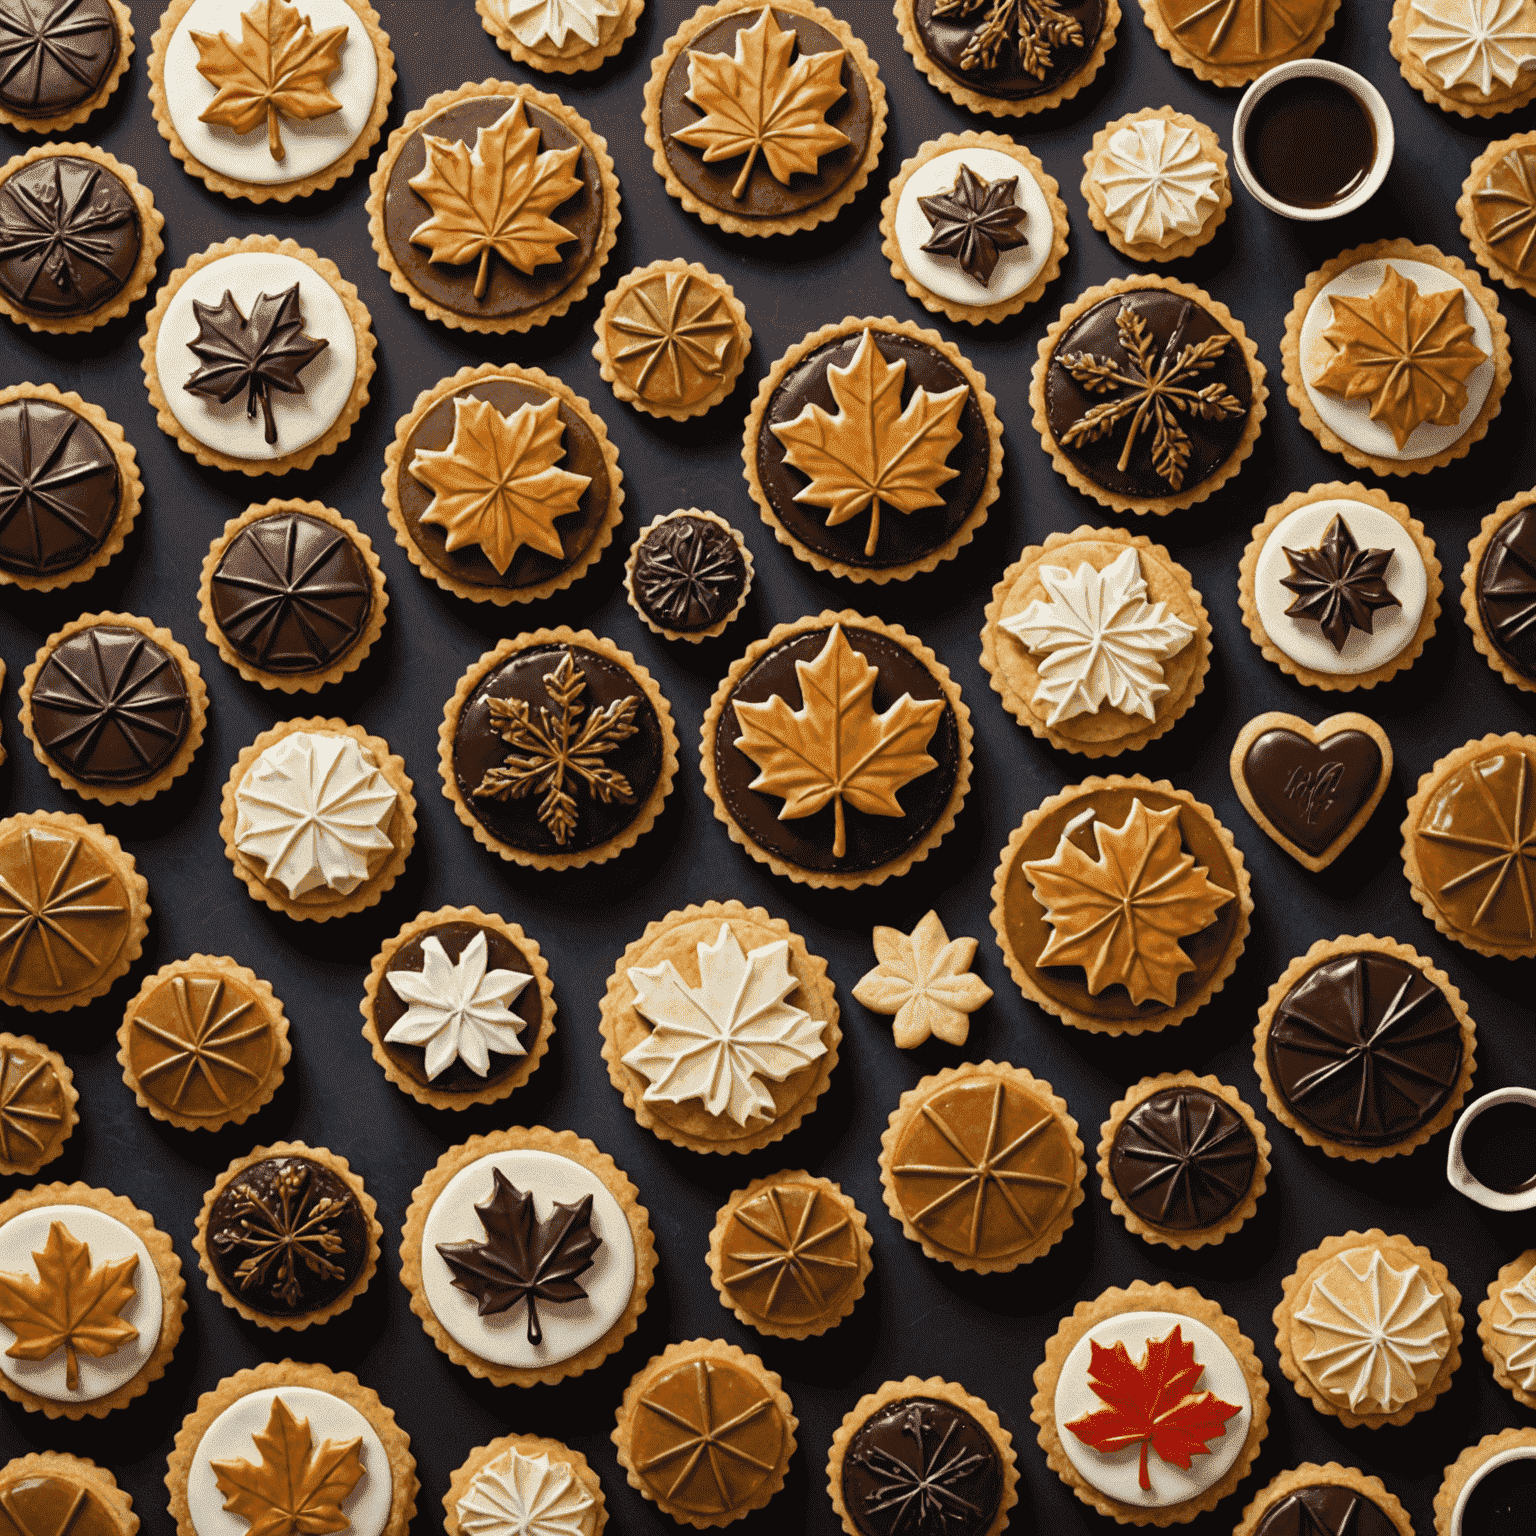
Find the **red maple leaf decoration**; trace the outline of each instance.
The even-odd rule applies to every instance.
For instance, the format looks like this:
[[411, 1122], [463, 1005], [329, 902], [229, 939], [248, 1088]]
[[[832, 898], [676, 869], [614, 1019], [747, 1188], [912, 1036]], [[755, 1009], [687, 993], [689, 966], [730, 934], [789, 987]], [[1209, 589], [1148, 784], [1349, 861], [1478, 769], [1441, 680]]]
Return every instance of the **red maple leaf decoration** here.
[[1067, 1429], [1092, 1448], [1108, 1454], [1140, 1443], [1139, 1483], [1142, 1490], [1150, 1490], [1148, 1452], [1155, 1449], [1160, 1459], [1188, 1471], [1193, 1455], [1210, 1453], [1208, 1442], [1226, 1434], [1225, 1421], [1242, 1411], [1238, 1406], [1219, 1400], [1212, 1391], [1194, 1392], [1205, 1369], [1196, 1361], [1194, 1346], [1183, 1338], [1181, 1326], [1176, 1326], [1166, 1338], [1148, 1341], [1144, 1360], [1139, 1366], [1133, 1362], [1123, 1342], [1109, 1350], [1092, 1341], [1089, 1383], [1096, 1395], [1108, 1406], [1067, 1425]]

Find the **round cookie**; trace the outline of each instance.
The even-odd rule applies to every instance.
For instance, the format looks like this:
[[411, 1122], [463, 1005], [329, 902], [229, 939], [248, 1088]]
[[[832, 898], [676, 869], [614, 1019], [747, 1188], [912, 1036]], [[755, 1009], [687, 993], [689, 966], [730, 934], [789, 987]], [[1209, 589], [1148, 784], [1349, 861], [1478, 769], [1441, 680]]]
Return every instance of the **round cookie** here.
[[[106, 104], [127, 71], [134, 49], [131, 11], [119, 0], [3, 0], [0, 10], [7, 31], [19, 40], [3, 87], [0, 91], [0, 121], [22, 132], [51, 133], [76, 126]], [[59, 47], [60, 34], [67, 40], [68, 64]]]
[[[469, 1536], [469, 1532], [496, 1531], [497, 1523], [508, 1524], [529, 1512], [552, 1524], [554, 1536], [601, 1536], [608, 1520], [600, 1478], [581, 1453], [551, 1438], [509, 1433], [471, 1451], [465, 1462], [453, 1474], [443, 1500], [446, 1536]], [[541, 1536], [535, 1524], [529, 1536]]]
[[0, 1508], [7, 1511], [16, 1530], [63, 1530], [62, 1521], [68, 1520], [70, 1536], [134, 1536], [141, 1526], [128, 1493], [119, 1488], [111, 1472], [86, 1459], [63, 1453], [47, 1451], [20, 1456], [0, 1467]]
[[1504, 680], [1525, 692], [1536, 692], [1536, 648], [1525, 624], [1526, 611], [1536, 592], [1536, 492], [1523, 492], [1505, 501], [1487, 515], [1471, 541], [1463, 577], [1462, 607], [1476, 648]]
[[1399, 1500], [1375, 1477], [1333, 1462], [1323, 1465], [1307, 1463], [1276, 1475], [1248, 1504], [1233, 1536], [1300, 1536], [1303, 1531], [1321, 1536], [1415, 1536], [1411, 1519]]
[[657, 517], [639, 532], [626, 564], [626, 595], [630, 605], [650, 630], [668, 640], [696, 643], [720, 635], [744, 608], [752, 586], [754, 561], [739, 530], [717, 514], [692, 507]]
[[1536, 133], [1525, 132], [1493, 143], [1473, 160], [1456, 205], [1463, 232], [1480, 266], [1505, 285], [1536, 295], [1536, 140]]
[[1199, 79], [1230, 88], [1248, 84], [1274, 66], [1295, 59], [1311, 57], [1318, 51], [1339, 10], [1340, 0], [1300, 0], [1281, 9], [1262, 0], [1242, 8], [1215, 9], [1203, 0], [1141, 0], [1144, 19], [1156, 40], [1178, 66], [1191, 70]]
[[542, 0], [474, 0], [484, 28], [515, 61], [546, 73], [569, 74], [595, 69], [620, 52], [635, 31], [644, 8], [644, 0], [563, 0], [555, 7]]
[[1475, 1536], [1497, 1519], [1521, 1518], [1528, 1505], [1536, 1455], [1536, 1428], [1510, 1429], [1483, 1437], [1477, 1444], [1467, 1447], [1445, 1470], [1444, 1478], [1433, 1504], [1436, 1536]]
[[1490, 118], [1521, 108], [1536, 97], [1536, 47], [1521, 7], [1478, 5], [1475, 0], [1395, 0], [1389, 23], [1389, 46], [1405, 80], [1432, 104], [1464, 118]]
[[60, 1154], [78, 1122], [77, 1108], [79, 1097], [71, 1072], [63, 1057], [31, 1037], [0, 1031], [0, 1176], [32, 1176]]
[[1478, 1307], [1478, 1333], [1486, 1359], [1492, 1367], [1496, 1382], [1526, 1408], [1536, 1408], [1536, 1249], [1529, 1250], [1502, 1267], [1490, 1285], [1485, 1299]]

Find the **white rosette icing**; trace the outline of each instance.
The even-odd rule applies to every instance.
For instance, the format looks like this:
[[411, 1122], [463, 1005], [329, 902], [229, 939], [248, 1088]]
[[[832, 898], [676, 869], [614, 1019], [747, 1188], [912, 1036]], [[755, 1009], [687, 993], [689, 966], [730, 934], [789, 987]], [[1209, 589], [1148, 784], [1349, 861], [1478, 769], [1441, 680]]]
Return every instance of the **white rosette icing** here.
[[1500, 1292], [1499, 1300], [1509, 1315], [1508, 1321], [1494, 1326], [1493, 1332], [1500, 1340], [1506, 1372], [1523, 1392], [1536, 1393], [1536, 1269], [1532, 1269], [1520, 1282]]
[[722, 923], [714, 945], [697, 944], [701, 986], [689, 988], [670, 959], [655, 967], [631, 967], [627, 974], [637, 993], [634, 1006], [653, 1026], [652, 1032], [621, 1058], [649, 1079], [643, 1097], [648, 1102], [679, 1103], [697, 1099], [711, 1116], [729, 1115], [738, 1125], [774, 1115], [774, 1101], [763, 1080], [780, 1081], [825, 1055], [824, 1023], [784, 1001], [798, 984], [788, 966], [789, 944], [781, 938], [745, 954], [727, 923]]
[[529, 1456], [511, 1447], [479, 1470], [456, 1507], [461, 1536], [592, 1536], [596, 1528], [597, 1502], [568, 1464], [545, 1455]]
[[1195, 635], [1194, 628], [1170, 612], [1164, 603], [1149, 604], [1137, 549], [1128, 548], [1100, 571], [1084, 560], [1073, 570], [1042, 564], [1039, 576], [1051, 598], [1034, 600], [1021, 612], [1000, 621], [1000, 627], [1033, 653], [1045, 655], [1033, 701], [1049, 709], [1048, 725], [1087, 713], [1096, 713], [1103, 704], [1152, 720], [1156, 701], [1169, 692], [1160, 663], [1181, 651]]
[[1094, 167], [1094, 179], [1105, 194], [1105, 217], [1128, 244], [1162, 243], [1171, 235], [1196, 236], [1221, 198], [1217, 188], [1221, 173], [1194, 130], [1163, 118], [1152, 118], [1124, 126], [1111, 136]]
[[1415, 53], [1446, 91], [1467, 86], [1486, 96], [1492, 94], [1495, 82], [1507, 88], [1515, 85], [1522, 71], [1536, 64], [1536, 20], [1528, 0], [1413, 0], [1409, 10], [1407, 34]]
[[525, 47], [535, 50], [545, 46], [563, 50], [571, 40], [592, 49], [607, 41], [624, 9], [624, 0], [487, 0], [488, 9], [493, 19]]
[[235, 849], [263, 866], [263, 879], [282, 886], [292, 899], [322, 888], [340, 896], [349, 895], [363, 883], [394, 846], [387, 832], [399, 798], [368, 753], [350, 736], [297, 732], [265, 749], [246, 773], [236, 791]]
[[1294, 1315], [1312, 1330], [1315, 1342], [1297, 1354], [1298, 1363], [1312, 1383], [1330, 1400], [1361, 1414], [1391, 1414], [1414, 1400], [1433, 1381], [1452, 1345], [1445, 1298], [1418, 1263], [1408, 1258], [1395, 1268], [1377, 1248], [1360, 1248], [1342, 1252], [1313, 1274], [1305, 1306]]

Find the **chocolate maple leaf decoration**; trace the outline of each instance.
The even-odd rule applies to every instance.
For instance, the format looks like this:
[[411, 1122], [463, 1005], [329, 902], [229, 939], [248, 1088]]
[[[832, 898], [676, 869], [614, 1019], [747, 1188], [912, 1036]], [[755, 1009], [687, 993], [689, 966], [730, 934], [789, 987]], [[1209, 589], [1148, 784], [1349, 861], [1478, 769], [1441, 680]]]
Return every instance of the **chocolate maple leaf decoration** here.
[[602, 1241], [591, 1225], [593, 1198], [590, 1194], [573, 1203], [552, 1202], [551, 1214], [543, 1221], [537, 1220], [532, 1193], [525, 1193], [494, 1168], [491, 1197], [475, 1207], [486, 1233], [485, 1240], [438, 1244], [436, 1248], [453, 1273], [452, 1284], [476, 1299], [481, 1317], [507, 1312], [520, 1301], [527, 1302], [527, 1340], [538, 1346], [543, 1338], [537, 1307], [539, 1301], [556, 1304], [583, 1299], [587, 1294], [576, 1278], [591, 1267]]
[[361, 1436], [345, 1441], [325, 1440], [316, 1449], [308, 1420], [296, 1417], [279, 1394], [273, 1398], [266, 1428], [251, 1438], [260, 1460], [231, 1459], [211, 1461], [218, 1491], [224, 1496], [224, 1510], [248, 1522], [247, 1536], [316, 1536], [352, 1529], [342, 1506], [365, 1475]]
[[245, 390], [247, 415], [252, 420], [261, 410], [267, 444], [276, 444], [277, 436], [271, 401], [272, 390], [290, 394], [305, 393], [297, 375], [329, 346], [328, 339], [311, 337], [304, 332], [298, 282], [277, 296], [261, 294], [246, 319], [229, 289], [217, 306], [192, 301], [200, 332], [187, 346], [203, 363], [184, 385], [188, 391], [226, 403]]
[[24, 1274], [0, 1273], [0, 1321], [14, 1333], [14, 1341], [5, 1353], [12, 1359], [43, 1361], [62, 1347], [66, 1353], [66, 1388], [73, 1392], [79, 1388], [78, 1354], [101, 1359], [138, 1338], [138, 1330], [117, 1315], [137, 1294], [132, 1279], [139, 1261], [136, 1254], [92, 1268], [88, 1243], [77, 1241], [62, 1222], [54, 1220], [43, 1249], [32, 1254], [38, 1277], [35, 1281]]
[[[112, 232], [135, 219], [135, 206], [125, 190], [105, 168], [93, 163], [72, 196], [65, 189], [63, 168], [56, 159], [37, 186], [27, 177], [12, 175], [4, 184], [5, 198], [0, 203], [0, 260], [29, 263], [33, 272], [26, 289], [29, 295], [39, 276], [45, 277], [66, 294], [78, 292], [82, 268], [110, 273], [115, 243]], [[0, 45], [0, 62], [5, 55]]]
[[1061, 10], [1055, 0], [941, 0], [933, 7], [933, 17], [957, 23], [975, 15], [985, 4], [987, 13], [976, 23], [960, 59], [961, 69], [998, 69], [1004, 48], [1011, 45], [1024, 72], [1037, 79], [1045, 77], [1055, 63], [1054, 49], [1084, 46], [1085, 38], [1080, 21]]
[[197, 69], [218, 91], [198, 120], [228, 128], [241, 135], [266, 124], [271, 158], [280, 161], [286, 158], [278, 121], [281, 113], [300, 120], [312, 120], [340, 110], [342, 104], [324, 84], [341, 66], [340, 54], [349, 32], [345, 25], [314, 33], [310, 19], [284, 0], [259, 0], [241, 15], [241, 38], [237, 41], [225, 33], [190, 33], [200, 53]]
[[962, 162], [951, 192], [917, 198], [919, 206], [932, 228], [931, 238], [921, 249], [927, 253], [955, 258], [964, 272], [984, 285], [989, 283], [1002, 251], [1028, 245], [1027, 238], [1018, 226], [1026, 220], [1027, 212], [1017, 201], [1018, 176], [986, 182]]
[[1401, 606], [1384, 579], [1394, 553], [1390, 549], [1360, 549], [1344, 517], [1335, 514], [1320, 545], [1310, 549], [1283, 548], [1291, 567], [1291, 574], [1280, 579], [1282, 586], [1298, 595], [1286, 610], [1286, 616], [1315, 620], [1337, 653], [1342, 651], [1352, 629], [1372, 634], [1374, 610]]

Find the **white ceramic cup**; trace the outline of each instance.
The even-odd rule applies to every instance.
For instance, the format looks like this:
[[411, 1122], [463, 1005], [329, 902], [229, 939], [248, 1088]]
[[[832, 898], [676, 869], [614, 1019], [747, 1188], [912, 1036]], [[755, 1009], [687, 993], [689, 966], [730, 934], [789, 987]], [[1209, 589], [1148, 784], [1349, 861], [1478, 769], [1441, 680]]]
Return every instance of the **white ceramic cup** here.
[[1452, 1512], [1448, 1536], [1480, 1536], [1479, 1532], [1465, 1531], [1463, 1525], [1464, 1513], [1473, 1493], [1483, 1479], [1497, 1469], [1513, 1461], [1524, 1459], [1536, 1459], [1536, 1446], [1512, 1446], [1493, 1456], [1473, 1473], [1460, 1493]]
[[[1289, 219], [1313, 222], [1331, 220], [1360, 208], [1381, 188], [1392, 162], [1395, 145], [1393, 121], [1385, 101], [1374, 85], [1357, 72], [1329, 60], [1305, 58], [1276, 65], [1248, 86], [1238, 104], [1232, 130], [1233, 160], [1240, 180], [1250, 194], [1267, 209]], [[1317, 208], [1290, 205], [1274, 197], [1261, 183], [1247, 160], [1244, 143], [1248, 122], [1258, 101], [1278, 84], [1298, 76], [1330, 80], [1349, 90], [1370, 113], [1375, 132], [1376, 154], [1366, 178], [1354, 192], [1336, 202]]]
[[1455, 1123], [1447, 1153], [1447, 1179], [1454, 1189], [1475, 1202], [1495, 1211], [1514, 1212], [1536, 1209], [1536, 1187], [1514, 1192], [1492, 1190], [1473, 1175], [1463, 1157], [1463, 1142], [1470, 1123], [1486, 1111], [1502, 1104], [1517, 1103], [1536, 1109], [1536, 1089], [1509, 1086], [1481, 1096], [1465, 1108]]

